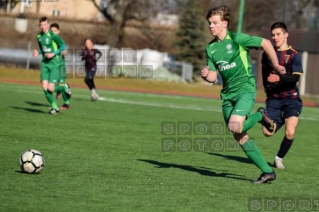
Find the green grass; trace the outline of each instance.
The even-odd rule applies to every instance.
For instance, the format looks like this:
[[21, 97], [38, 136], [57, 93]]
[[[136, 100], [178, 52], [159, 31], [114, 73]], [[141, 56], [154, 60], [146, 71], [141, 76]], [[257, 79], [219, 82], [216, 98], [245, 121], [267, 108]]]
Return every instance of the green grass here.
[[[170, 211], [174, 212], [199, 211], [248, 211], [251, 198], [287, 198], [303, 197], [314, 198], [318, 197], [317, 176], [319, 169], [317, 165], [317, 152], [319, 145], [315, 131], [319, 121], [319, 112], [317, 108], [304, 108], [301, 117], [293, 146], [284, 161], [286, 170], [277, 170], [277, 180], [270, 184], [257, 185], [251, 184], [249, 180], [256, 179], [260, 172], [246, 157], [242, 151], [185, 152], [177, 151], [166, 152], [162, 150], [161, 138], [172, 137], [161, 134], [161, 122], [166, 121], [222, 121], [221, 100], [110, 91], [105, 90], [98, 92], [105, 100], [90, 102], [90, 92], [86, 89], [72, 89], [71, 109], [54, 116], [46, 115], [49, 107], [40, 86], [15, 85], [1, 83], [0, 88], [0, 144], [1, 148], [0, 163], [0, 211], [76, 211]], [[39, 174], [21, 174], [18, 161], [20, 154], [30, 148], [39, 150], [45, 157], [45, 166]], [[283, 136], [283, 128], [273, 138], [266, 138], [262, 135], [260, 126], [255, 126], [250, 132], [268, 162], [272, 163]], [[221, 137], [212, 135], [190, 137]], [[257, 104], [255, 109], [261, 105]]]

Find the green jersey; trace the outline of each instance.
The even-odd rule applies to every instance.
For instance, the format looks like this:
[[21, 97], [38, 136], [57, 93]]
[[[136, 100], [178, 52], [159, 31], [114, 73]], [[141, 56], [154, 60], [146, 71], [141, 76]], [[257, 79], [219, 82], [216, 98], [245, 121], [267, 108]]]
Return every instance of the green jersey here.
[[[60, 54], [64, 49], [65, 51], [65, 44], [61, 37], [60, 36], [55, 34], [50, 30], [46, 33], [44, 33], [42, 32], [37, 35], [37, 38], [42, 55], [42, 62], [46, 63], [53, 62], [61, 62], [61, 58]], [[54, 53], [55, 55], [53, 58], [49, 59], [45, 57], [46, 52], [47, 53]]]
[[253, 48], [258, 49], [261, 45], [262, 41], [262, 37], [251, 36], [241, 33], [236, 33], [228, 31], [226, 36], [220, 43], [215, 39], [209, 43], [206, 47], [206, 55], [207, 63], [210, 71], [218, 71], [222, 77], [223, 83], [223, 88], [221, 92], [221, 100], [230, 99], [240, 94], [250, 92], [255, 92], [256, 86], [254, 75], [252, 73], [252, 69], [250, 59], [249, 49]]

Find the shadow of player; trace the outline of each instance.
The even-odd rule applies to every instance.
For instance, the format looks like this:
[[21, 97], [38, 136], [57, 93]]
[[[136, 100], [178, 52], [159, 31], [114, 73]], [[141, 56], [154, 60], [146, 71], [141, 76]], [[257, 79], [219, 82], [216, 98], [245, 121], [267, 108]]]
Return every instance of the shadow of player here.
[[39, 106], [46, 107], [50, 107], [50, 105], [40, 103], [34, 102], [26, 101], [24, 102], [32, 106]]
[[233, 179], [240, 180], [249, 181], [251, 180], [241, 177], [243, 175], [238, 175], [225, 172], [219, 173], [217, 173], [208, 169], [208, 168], [201, 167], [197, 167], [186, 165], [182, 165], [169, 163], [165, 163], [153, 160], [141, 159], [136, 159], [140, 161], [149, 163], [158, 166], [155, 168], [175, 168], [183, 170], [197, 173], [201, 175], [215, 177], [220, 177]]
[[44, 111], [36, 109], [28, 108], [20, 107], [12, 106], [11, 108], [15, 109], [24, 110], [29, 112], [38, 113], [46, 113]]

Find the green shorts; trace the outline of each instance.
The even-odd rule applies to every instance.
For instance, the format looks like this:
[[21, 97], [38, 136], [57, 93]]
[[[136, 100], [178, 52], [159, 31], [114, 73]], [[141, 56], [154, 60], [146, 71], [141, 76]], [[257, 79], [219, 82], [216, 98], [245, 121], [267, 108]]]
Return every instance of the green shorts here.
[[230, 116], [232, 115], [236, 115], [243, 116], [249, 115], [254, 105], [256, 98], [256, 93], [254, 92], [249, 92], [251, 93], [246, 93], [240, 94], [237, 96], [231, 99], [224, 100], [222, 104], [222, 110], [224, 119], [226, 124], [228, 124]]
[[65, 83], [66, 76], [67, 72], [66, 74], [66, 68], [65, 64], [61, 64], [59, 68], [59, 76], [58, 83], [63, 84]]
[[55, 64], [42, 63], [41, 66], [40, 77], [41, 81], [47, 80], [50, 82], [48, 83], [52, 83], [56, 84], [58, 80], [59, 76], [59, 67]]

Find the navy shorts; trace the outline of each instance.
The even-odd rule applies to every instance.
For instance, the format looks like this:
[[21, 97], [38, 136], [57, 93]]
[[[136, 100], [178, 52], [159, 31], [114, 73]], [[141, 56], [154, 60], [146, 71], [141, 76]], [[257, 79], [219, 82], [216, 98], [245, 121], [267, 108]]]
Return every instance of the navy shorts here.
[[277, 126], [276, 131], [278, 131], [285, 123], [285, 119], [291, 117], [296, 116], [297, 118], [300, 114], [302, 110], [303, 105], [302, 101], [299, 97], [295, 99], [284, 99], [286, 100], [279, 99], [267, 98], [266, 103], [266, 108], [269, 118], [273, 120], [276, 124]]
[[86, 77], [84, 78], [89, 79], [94, 79], [94, 77], [96, 73], [96, 68], [94, 68], [86, 72]]

